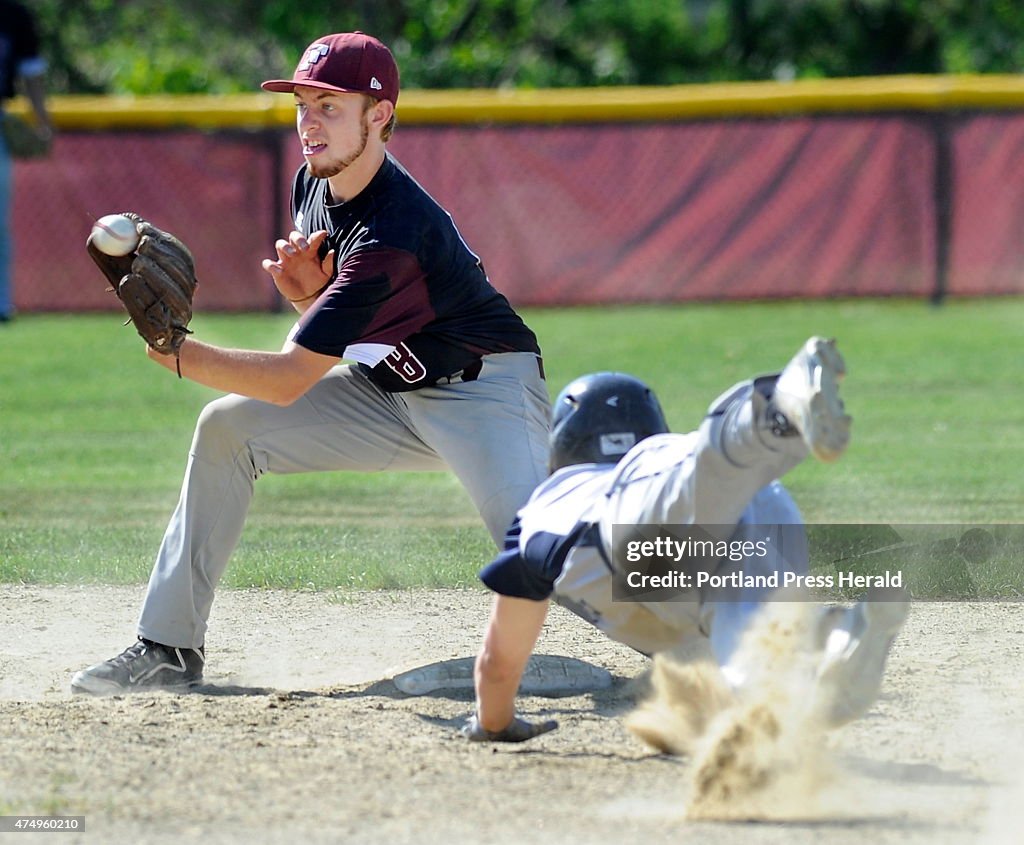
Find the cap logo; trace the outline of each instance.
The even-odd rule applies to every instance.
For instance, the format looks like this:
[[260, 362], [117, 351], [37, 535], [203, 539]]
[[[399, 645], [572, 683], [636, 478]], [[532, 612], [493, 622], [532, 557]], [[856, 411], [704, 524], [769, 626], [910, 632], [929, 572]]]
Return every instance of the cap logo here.
[[308, 70], [331, 51], [328, 45], [318, 43], [310, 46], [296, 70], [300, 72]]
[[370, 79], [370, 88], [374, 90], [382, 90], [383, 88], [382, 84], [378, 80], [375, 76]]
[[618, 407], [619, 395], [614, 395], [606, 399], [606, 404], [612, 407]]
[[599, 449], [602, 455], [609, 456], [621, 455], [626, 453], [636, 444], [637, 440], [635, 433], [629, 432], [619, 432], [603, 434], [599, 436]]

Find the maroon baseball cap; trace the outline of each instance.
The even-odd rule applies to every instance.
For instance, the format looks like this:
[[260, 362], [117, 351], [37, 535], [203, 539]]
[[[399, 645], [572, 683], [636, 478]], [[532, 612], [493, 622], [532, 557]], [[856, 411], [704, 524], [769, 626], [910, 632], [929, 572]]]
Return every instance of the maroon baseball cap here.
[[351, 93], [362, 93], [397, 104], [399, 90], [399, 72], [393, 55], [385, 45], [375, 38], [360, 32], [327, 35], [316, 40], [306, 48], [291, 80], [269, 80], [262, 83], [262, 89], [274, 92], [290, 93], [299, 85]]

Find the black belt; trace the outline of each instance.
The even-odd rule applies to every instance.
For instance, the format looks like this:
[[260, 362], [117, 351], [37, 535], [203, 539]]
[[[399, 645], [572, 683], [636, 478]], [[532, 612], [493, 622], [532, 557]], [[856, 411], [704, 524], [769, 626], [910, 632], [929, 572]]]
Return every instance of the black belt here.
[[452, 384], [464, 382], [471, 382], [477, 380], [482, 369], [484, 359], [480, 358], [461, 370], [440, 381], [444, 383]]
[[[478, 358], [472, 363], [462, 369], [448, 376], [439, 379], [435, 384], [444, 385], [472, 382], [478, 379], [482, 370], [483, 362], [483, 358]], [[541, 379], [545, 381], [545, 374], [542, 357], [536, 355], [536, 360], [538, 368], [538, 372]]]

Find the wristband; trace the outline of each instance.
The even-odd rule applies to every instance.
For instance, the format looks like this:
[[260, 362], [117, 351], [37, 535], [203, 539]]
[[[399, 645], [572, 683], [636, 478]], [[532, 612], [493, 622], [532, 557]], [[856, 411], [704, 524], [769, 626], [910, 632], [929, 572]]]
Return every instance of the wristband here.
[[323, 287], [308, 296], [297, 299], [288, 299], [289, 302], [296, 304], [304, 302], [319, 296], [329, 286], [330, 282], [329, 280]]

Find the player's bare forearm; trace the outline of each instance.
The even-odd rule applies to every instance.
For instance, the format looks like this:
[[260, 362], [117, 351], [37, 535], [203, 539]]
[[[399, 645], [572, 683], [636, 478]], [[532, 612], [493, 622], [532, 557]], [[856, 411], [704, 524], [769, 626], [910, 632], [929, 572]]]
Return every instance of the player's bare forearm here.
[[210, 345], [189, 336], [179, 349], [179, 361], [172, 355], [163, 355], [148, 347], [147, 351], [150, 358], [173, 372], [180, 371], [181, 376], [218, 390], [238, 394], [284, 406], [290, 404], [300, 397], [333, 366], [338, 363], [338, 359], [312, 352], [288, 341], [280, 352], [228, 349]]
[[483, 646], [476, 660], [475, 677], [477, 716], [481, 726], [487, 731], [501, 731], [509, 725], [515, 716], [515, 697], [524, 671], [544, 623], [549, 605], [548, 600], [536, 601], [499, 595], [495, 597]]

